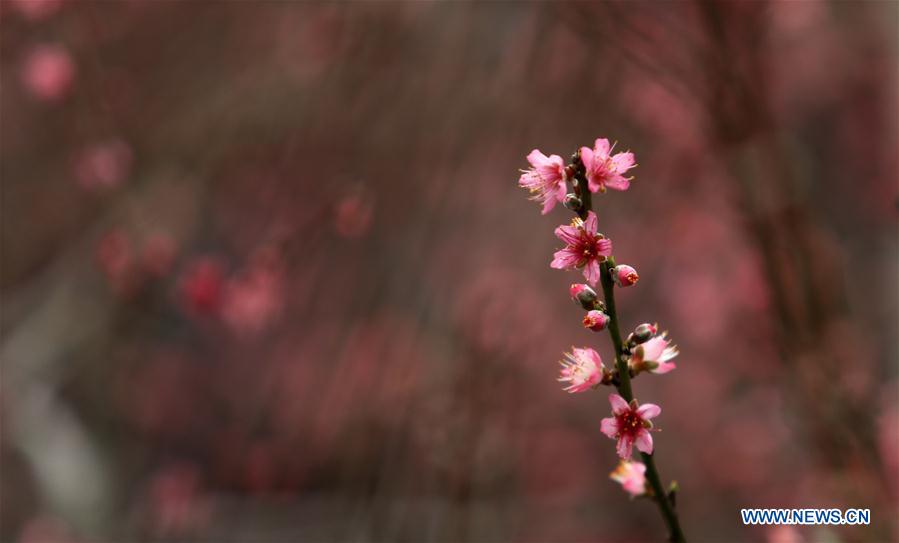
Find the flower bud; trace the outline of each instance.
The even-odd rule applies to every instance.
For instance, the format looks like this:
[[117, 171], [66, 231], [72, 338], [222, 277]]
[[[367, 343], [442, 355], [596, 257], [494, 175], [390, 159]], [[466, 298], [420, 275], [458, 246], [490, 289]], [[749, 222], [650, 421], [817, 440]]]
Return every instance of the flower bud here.
[[591, 309], [583, 319], [583, 323], [584, 327], [594, 331], [601, 331], [605, 329], [610, 321], [610, 317], [601, 311]]
[[597, 302], [597, 294], [591, 287], [585, 284], [572, 284], [569, 291], [572, 298], [579, 302], [582, 307], [588, 311], [595, 309], [595, 305]]
[[618, 265], [610, 270], [614, 282], [621, 287], [626, 287], [637, 283], [639, 277], [636, 271], [633, 267], [626, 265]]
[[632, 336], [633, 344], [643, 344], [657, 334], [658, 330], [658, 325], [656, 324], [643, 323], [636, 327]]
[[577, 212], [581, 210], [582, 204], [581, 200], [574, 193], [568, 193], [565, 197], [563, 204], [566, 208], [572, 211]]

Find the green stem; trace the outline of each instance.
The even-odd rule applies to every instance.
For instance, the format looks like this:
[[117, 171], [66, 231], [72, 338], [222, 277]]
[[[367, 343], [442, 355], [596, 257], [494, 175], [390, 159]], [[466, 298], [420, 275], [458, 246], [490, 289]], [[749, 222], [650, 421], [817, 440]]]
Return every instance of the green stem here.
[[[600, 265], [601, 283], [606, 307], [605, 312], [610, 318], [608, 329], [614, 345], [615, 353], [615, 364], [619, 377], [619, 383], [616, 387], [620, 395], [628, 402], [633, 400], [628, 363], [628, 355], [621, 336], [614, 295], [614, 285], [610, 269], [615, 266], [614, 257], [610, 257]], [[668, 528], [670, 541], [674, 543], [687, 543], [681, 530], [678, 517], [673, 504], [662, 484], [652, 455], [641, 453], [646, 470], [646, 477], [653, 491], [652, 498], [658, 506]], [[592, 197], [582, 168], [577, 174], [573, 186], [582, 203], [577, 215], [584, 221], [592, 207]], [[573, 158], [574, 164], [580, 164], [578, 153]]]
[[611, 275], [611, 269], [614, 265], [614, 257], [609, 257], [606, 261], [602, 262], [600, 267], [601, 281], [606, 307], [606, 312], [610, 319], [608, 329], [614, 345], [616, 367], [618, 371], [620, 382], [618, 388], [619, 392], [626, 401], [630, 402], [633, 398], [627, 361], [627, 354], [621, 336], [614, 296], [614, 285]]
[[[621, 336], [614, 296], [614, 285], [611, 274], [611, 269], [614, 265], [614, 259], [611, 257], [601, 264], [601, 283], [606, 305], [606, 312], [610, 318], [608, 329], [615, 348], [615, 360], [620, 382], [617, 388], [620, 395], [629, 403], [633, 398], [626, 352]], [[646, 468], [646, 475], [654, 494], [652, 498], [658, 506], [668, 528], [670, 541], [677, 543], [685, 543], [685, 538], [681, 530], [678, 517], [669, 497], [662, 484], [652, 454], [640, 453]]]
[[640, 453], [646, 468], [646, 476], [653, 490], [654, 494], [653, 498], [656, 502], [664, 518], [669, 531], [669, 540], [675, 543], [686, 543], [685, 538], [681, 530], [678, 517], [669, 497], [662, 484], [655, 464], [653, 455], [644, 453]]

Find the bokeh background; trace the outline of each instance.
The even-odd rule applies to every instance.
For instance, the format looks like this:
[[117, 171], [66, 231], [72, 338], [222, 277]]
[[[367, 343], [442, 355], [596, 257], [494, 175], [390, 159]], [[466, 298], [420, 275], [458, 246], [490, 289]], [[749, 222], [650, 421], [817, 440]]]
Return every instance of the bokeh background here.
[[[637, 398], [662, 405], [656, 455], [664, 479], [679, 482], [678, 510], [691, 541], [896, 541], [899, 440], [897, 396], [897, 4], [893, 2], [368, 2], [3, 0], [0, 8], [0, 171], [2, 175], [0, 540], [18, 543], [177, 541], [639, 542], [664, 540], [664, 525], [651, 502], [629, 499], [607, 476], [617, 462], [613, 445], [598, 429], [608, 410], [606, 391], [567, 396], [556, 381], [560, 353], [572, 345], [591, 346], [610, 359], [609, 337], [584, 330], [566, 289], [579, 275], [549, 269], [556, 226], [570, 219], [562, 208], [545, 217], [515, 184], [531, 148], [564, 156], [602, 136], [636, 152], [639, 165], [631, 191], [594, 198], [602, 230], [615, 241], [616, 257], [640, 270], [641, 283], [617, 297], [624, 327], [657, 320], [682, 349], [677, 372], [635, 381]], [[738, 512], [743, 507], [870, 507], [872, 526], [832, 528], [744, 528]]]

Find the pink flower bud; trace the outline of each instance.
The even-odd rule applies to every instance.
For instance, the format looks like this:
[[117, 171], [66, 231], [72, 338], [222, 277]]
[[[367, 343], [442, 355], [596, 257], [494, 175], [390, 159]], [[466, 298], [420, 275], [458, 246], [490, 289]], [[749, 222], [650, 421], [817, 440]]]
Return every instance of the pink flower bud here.
[[629, 339], [629, 342], [632, 346], [644, 343], [649, 340], [658, 333], [658, 324], [643, 323], [637, 326]]
[[577, 300], [582, 292], [594, 290], [585, 284], [571, 284], [569, 291], [570, 295], [573, 299]]
[[572, 298], [576, 301], [586, 310], [591, 310], [596, 309], [597, 301], [597, 294], [591, 287], [585, 284], [572, 284], [569, 291]]
[[606, 328], [610, 320], [609, 316], [598, 310], [590, 310], [583, 320], [584, 327], [596, 331], [601, 331]]
[[637, 272], [633, 267], [626, 265], [618, 265], [610, 270], [612, 274], [613, 281], [620, 287], [627, 287], [636, 284], [639, 279]]

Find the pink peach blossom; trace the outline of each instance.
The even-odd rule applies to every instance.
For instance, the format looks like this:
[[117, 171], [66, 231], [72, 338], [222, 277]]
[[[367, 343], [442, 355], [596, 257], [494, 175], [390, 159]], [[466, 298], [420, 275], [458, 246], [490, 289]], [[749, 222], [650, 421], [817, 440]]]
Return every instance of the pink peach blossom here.
[[564, 390], [570, 393], [583, 392], [594, 386], [598, 385], [603, 379], [604, 369], [600, 356], [591, 348], [578, 348], [572, 347], [572, 352], [564, 354], [566, 360], [560, 361], [562, 368], [558, 381], [570, 383]]
[[571, 297], [582, 307], [587, 310], [593, 310], [597, 305], [597, 294], [591, 287], [585, 284], [572, 284], [569, 290]]
[[642, 495], [646, 493], [646, 480], [645, 475], [646, 467], [643, 463], [621, 459], [614, 471], [610, 473], [610, 478], [615, 481], [621, 484], [624, 490], [634, 497]]
[[590, 211], [585, 222], [576, 217], [570, 225], [563, 225], [556, 228], [555, 235], [568, 245], [554, 254], [554, 259], [551, 263], [551, 267], [557, 269], [564, 269], [583, 268], [583, 273], [588, 283], [595, 286], [600, 276], [600, 263], [612, 253], [612, 241], [597, 233], [597, 218], [594, 212]]
[[601, 331], [605, 329], [610, 320], [609, 316], [598, 310], [592, 310], [587, 313], [583, 319], [583, 323], [584, 327], [594, 331]]
[[632, 357], [630, 362], [631, 368], [638, 372], [643, 371], [648, 371], [654, 374], [665, 374], [676, 368], [675, 362], [668, 362], [679, 354], [677, 347], [671, 344], [671, 341], [667, 339], [667, 333], [663, 333], [637, 346]]
[[628, 403], [619, 395], [614, 393], [609, 396], [613, 417], [602, 419], [601, 424], [601, 430], [606, 436], [618, 440], [616, 449], [620, 458], [627, 459], [632, 455], [632, 445], [636, 444], [638, 450], [647, 454], [651, 454], [653, 450], [653, 441], [649, 430], [653, 427], [649, 420], [659, 415], [661, 411], [660, 407], [654, 404], [645, 404], [640, 406], [635, 399]]
[[523, 171], [519, 179], [519, 186], [530, 191], [532, 195], [531, 200], [539, 202], [543, 204], [542, 215], [553, 209], [557, 202], [563, 202], [567, 191], [565, 182], [566, 178], [564, 162], [560, 156], [552, 155], [548, 157], [536, 148], [526, 157], [532, 168]]
[[616, 190], [627, 190], [631, 180], [622, 175], [636, 165], [633, 153], [625, 152], [611, 154], [612, 148], [607, 138], [596, 139], [594, 148], [582, 147], [580, 151], [580, 157], [585, 167], [589, 190], [593, 192], [604, 192], [606, 187]]
[[34, 47], [26, 58], [21, 75], [22, 82], [25, 87], [36, 99], [47, 102], [52, 102], [60, 100], [68, 93], [75, 76], [75, 66], [68, 51], [62, 46], [51, 44], [44, 44]]
[[627, 287], [636, 284], [639, 279], [637, 272], [633, 267], [626, 265], [618, 265], [610, 270], [614, 283], [620, 287]]

